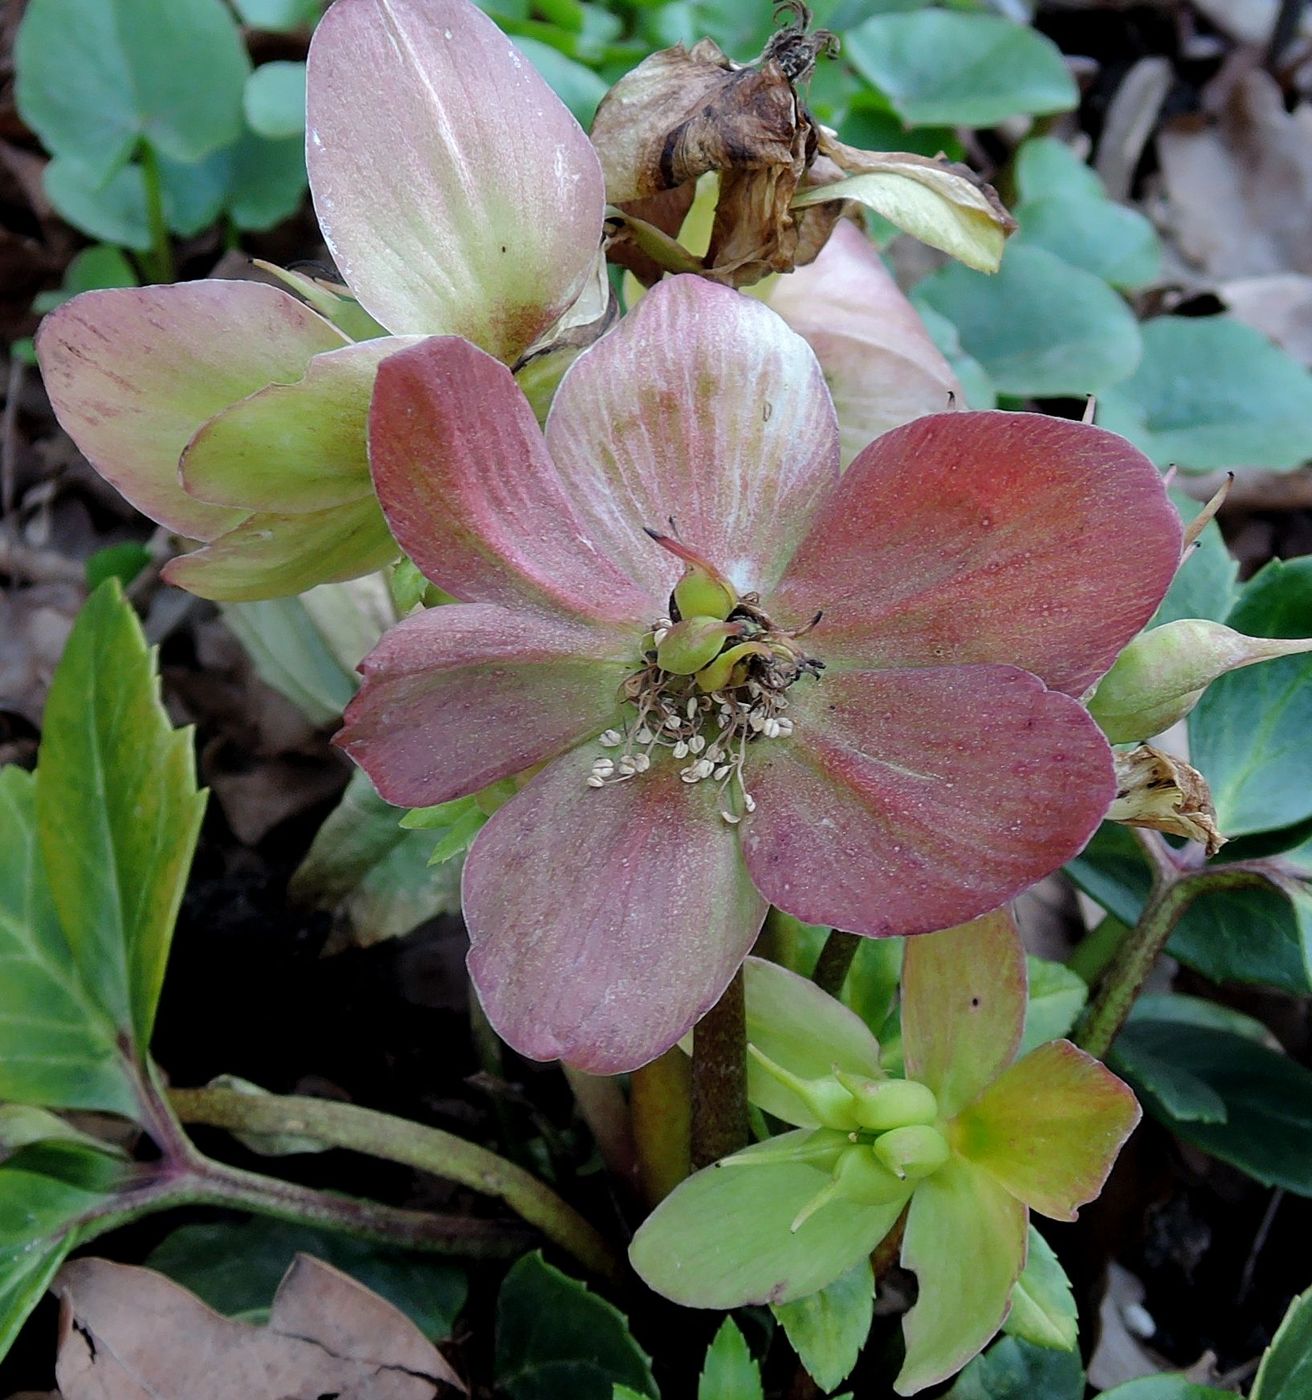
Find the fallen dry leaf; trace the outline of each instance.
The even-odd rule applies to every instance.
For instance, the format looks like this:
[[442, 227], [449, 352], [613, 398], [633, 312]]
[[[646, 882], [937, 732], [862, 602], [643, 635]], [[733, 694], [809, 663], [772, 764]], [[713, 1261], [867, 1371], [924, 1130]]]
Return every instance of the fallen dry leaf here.
[[51, 1288], [61, 1299], [60, 1339], [56, 1373], [63, 1400], [316, 1400], [328, 1394], [339, 1400], [428, 1400], [445, 1387], [465, 1389], [451, 1368], [412, 1322], [390, 1304], [338, 1270], [307, 1255], [297, 1255], [278, 1288], [266, 1328], [223, 1317], [179, 1285], [150, 1269], [82, 1258], [64, 1266]]
[[1288, 353], [1308, 366], [1312, 366], [1312, 276], [1292, 272], [1267, 276], [1241, 278], [1222, 283], [1216, 291], [1234, 317], [1264, 334]]

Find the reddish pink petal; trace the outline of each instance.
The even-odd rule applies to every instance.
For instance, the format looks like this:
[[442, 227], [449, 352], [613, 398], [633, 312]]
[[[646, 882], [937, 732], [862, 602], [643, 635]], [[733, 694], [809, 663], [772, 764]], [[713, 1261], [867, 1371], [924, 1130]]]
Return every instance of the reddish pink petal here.
[[56, 417], [94, 467], [143, 513], [181, 534], [207, 541], [236, 526], [248, 512], [207, 505], [186, 495], [179, 485], [179, 458], [194, 433], [214, 414], [272, 382], [298, 380], [313, 355], [342, 347], [347, 339], [324, 319], [281, 289], [253, 282], [208, 280], [173, 285], [88, 292], [65, 303], [45, 319], [37, 334], [37, 354]]
[[384, 799], [398, 806], [432, 806], [472, 792], [559, 754], [618, 718], [620, 682], [632, 669], [636, 640], [581, 624], [484, 604], [442, 606], [413, 616], [389, 631], [361, 665], [366, 681], [345, 713], [345, 725], [334, 740], [366, 770]]
[[1032, 414], [965, 412], [930, 416], [888, 433], [859, 456], [812, 526], [776, 596], [773, 611], [799, 621], [826, 610], [813, 639], [818, 655], [854, 667], [1007, 661], [1032, 671], [1056, 688], [1078, 695], [1100, 676], [1156, 609], [1178, 566], [1181, 543], [1180, 521], [1150, 461], [1118, 436], [1094, 427]]
[[514, 1048], [533, 1059], [557, 1058], [594, 1073], [611, 1074], [638, 1068], [670, 1047], [715, 1003], [754, 942], [767, 908], [746, 874], [733, 830], [720, 819], [711, 784], [681, 784], [674, 759], [657, 758], [650, 771], [630, 781], [594, 790], [585, 784], [594, 753], [586, 746], [554, 762], [494, 816], [474, 843], [464, 871], [463, 904], [471, 941], [469, 969], [491, 1023]]
[[[574, 508], [547, 451], [533, 412], [506, 367], [464, 340], [440, 336], [388, 358], [379, 367], [370, 418], [370, 456], [376, 489], [392, 530], [410, 557], [433, 582], [462, 600], [494, 602], [648, 623], [665, 610], [666, 593], [646, 593], [625, 578], [591, 537]], [[652, 555], [663, 553], [648, 541]]]
[[753, 743], [746, 778], [758, 809], [741, 826], [747, 862], [758, 888], [773, 904], [803, 920], [875, 936], [922, 933], [954, 926], [997, 907], [1077, 854], [1097, 827], [1115, 793], [1109, 747], [1094, 723], [1077, 703], [1015, 668], [977, 666], [828, 674], [790, 690], [795, 730], [791, 737]]
[[1075, 1219], [1078, 1207], [1098, 1196], [1120, 1149], [1140, 1119], [1140, 1109], [1130, 1088], [1094, 1059], [1064, 1039], [1041, 1045], [1008, 1069], [960, 1116], [957, 1140], [958, 1150], [996, 1179], [1019, 1200], [1044, 1215], [1061, 1220]]
[[909, 941], [905, 950], [901, 989], [901, 1019], [906, 1075], [933, 1088], [944, 1117], [954, 1116], [996, 1078], [1011, 1061], [1020, 1045], [1027, 1003], [1027, 970], [1024, 949], [1009, 911], [1000, 910], [966, 924]]
[[841, 220], [815, 262], [775, 280], [766, 302], [810, 343], [820, 362], [838, 414], [844, 465], [882, 433], [921, 416], [947, 410], [952, 395], [962, 393], [951, 368], [933, 342], [916, 311], [898, 287], [869, 239], [850, 221]]
[[819, 366], [807, 344], [761, 303], [695, 277], [681, 276], [657, 284], [623, 322], [570, 367], [557, 393], [547, 425], [547, 441], [571, 500], [599, 549], [662, 596], [679, 573], [679, 563], [653, 547], [642, 527], [667, 531], [672, 516], [680, 539], [715, 565], [745, 593], [774, 583], [838, 475], [838, 427]]
[[464, 335], [501, 360], [513, 361], [565, 311], [583, 287], [601, 241], [604, 190], [599, 161], [584, 133], [543, 79], [488, 18], [467, 0], [339, 0], [321, 20], [309, 49], [307, 159], [316, 212], [337, 265], [365, 308], [393, 333]]

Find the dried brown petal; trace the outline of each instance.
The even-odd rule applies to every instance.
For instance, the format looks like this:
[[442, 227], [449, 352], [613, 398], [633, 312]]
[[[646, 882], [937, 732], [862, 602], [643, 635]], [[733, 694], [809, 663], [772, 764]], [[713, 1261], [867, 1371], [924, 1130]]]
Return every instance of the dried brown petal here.
[[1109, 819], [1131, 826], [1148, 828], [1186, 837], [1204, 845], [1207, 856], [1215, 855], [1226, 841], [1216, 826], [1216, 814], [1206, 780], [1195, 768], [1146, 743], [1128, 752], [1116, 752], [1114, 756], [1118, 793], [1107, 813]]

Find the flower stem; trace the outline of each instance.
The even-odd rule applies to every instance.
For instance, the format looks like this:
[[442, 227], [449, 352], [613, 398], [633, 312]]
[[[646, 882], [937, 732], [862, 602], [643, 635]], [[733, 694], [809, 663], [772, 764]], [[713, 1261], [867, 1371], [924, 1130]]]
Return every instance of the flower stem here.
[[173, 282], [176, 272], [167, 222], [164, 211], [161, 175], [157, 156], [149, 141], [141, 140], [139, 147], [139, 155], [144, 185], [148, 226], [151, 239], [151, 249], [142, 258], [144, 270], [151, 281], [163, 283]]
[[630, 1077], [630, 1112], [637, 1155], [639, 1183], [645, 1204], [653, 1208], [688, 1176], [690, 1167], [691, 1107], [691, 1068], [689, 1059], [679, 1048], [673, 1047], [655, 1060], [633, 1072]]
[[693, 1031], [691, 1131], [691, 1166], [695, 1170], [708, 1165], [744, 1147], [749, 1139], [746, 1088], [746, 1031], [743, 975], [740, 968], [714, 1007], [700, 1021]]
[[170, 1090], [170, 1101], [181, 1120], [255, 1134], [307, 1136], [333, 1146], [404, 1164], [498, 1198], [586, 1267], [608, 1277], [616, 1277], [620, 1268], [613, 1250], [596, 1229], [547, 1186], [522, 1169], [479, 1146], [448, 1133], [355, 1105], [307, 1097], [244, 1093], [228, 1088]]
[[861, 940], [859, 935], [833, 929], [829, 934], [817, 960], [812, 979], [823, 991], [836, 998], [840, 995]]

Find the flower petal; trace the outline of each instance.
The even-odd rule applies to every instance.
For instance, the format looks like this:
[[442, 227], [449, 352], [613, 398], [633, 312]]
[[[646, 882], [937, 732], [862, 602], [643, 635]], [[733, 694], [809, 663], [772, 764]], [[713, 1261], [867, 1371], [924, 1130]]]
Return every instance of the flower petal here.
[[[376, 489], [391, 528], [408, 555], [433, 582], [460, 599], [648, 623], [665, 610], [667, 592], [649, 593], [634, 585], [589, 537], [551, 460], [531, 408], [506, 367], [464, 340], [437, 336], [389, 358], [379, 367], [370, 419], [370, 458]], [[652, 555], [662, 553], [648, 541]]]
[[882, 1205], [863, 1205], [840, 1197], [820, 1207], [793, 1233], [789, 1225], [832, 1179], [809, 1165], [774, 1161], [751, 1164], [752, 1156], [778, 1152], [791, 1141], [802, 1143], [811, 1133], [802, 1130], [776, 1137], [736, 1155], [732, 1164], [707, 1167], [678, 1186], [638, 1230], [629, 1251], [634, 1270], [653, 1290], [684, 1306], [728, 1309], [752, 1303], [781, 1303], [813, 1294], [866, 1257], [895, 1224], [906, 1198]]
[[820, 362], [838, 414], [844, 466], [881, 434], [923, 415], [944, 411], [961, 389], [951, 369], [869, 240], [849, 220], [841, 220], [816, 261], [774, 281], [766, 302], [808, 341]]
[[98, 471], [147, 516], [191, 538], [211, 539], [238, 524], [246, 512], [215, 507], [192, 499], [178, 485], [178, 462], [190, 438], [213, 414], [273, 381], [298, 379], [313, 355], [343, 346], [345, 337], [310, 308], [279, 289], [256, 282], [207, 280], [164, 286], [94, 291], [75, 297], [45, 318], [37, 334], [37, 355], [57, 419]]
[[411, 338], [384, 338], [345, 346], [314, 357], [296, 383], [269, 385], [224, 409], [205, 424], [186, 447], [181, 464], [182, 482], [188, 493], [203, 500], [245, 509], [291, 514], [309, 513], [352, 502], [372, 494], [367, 451], [368, 413], [378, 362], [416, 342]]
[[906, 1075], [933, 1088], [944, 1116], [953, 1117], [999, 1075], [1014, 1057], [1021, 1042], [1027, 1003], [1027, 968], [1023, 946], [1010, 912], [1002, 909], [961, 926], [909, 941], [904, 952], [901, 1000], [901, 1018]]
[[198, 551], [171, 559], [162, 572], [167, 581], [201, 597], [223, 601], [249, 601], [297, 594], [322, 583], [341, 581], [371, 573], [396, 559], [398, 551], [374, 499], [370, 498], [311, 514], [282, 515], [258, 513]]
[[750, 745], [745, 779], [758, 807], [741, 827], [746, 858], [756, 885], [771, 902], [802, 920], [875, 936], [923, 933], [952, 926], [998, 907], [1082, 850], [1115, 794], [1110, 749], [1082, 707], [1018, 669], [990, 665], [825, 674], [818, 683], [801, 683], [790, 691], [793, 736]]
[[902, 1321], [907, 1356], [893, 1387], [900, 1395], [910, 1395], [953, 1374], [982, 1349], [1005, 1320], [1013, 1287], [1024, 1266], [1027, 1237], [1027, 1214], [1025, 1208], [975, 1165], [954, 1157], [940, 1171], [918, 1183], [911, 1203], [901, 1257], [902, 1265], [917, 1274], [919, 1299]]
[[619, 713], [619, 684], [631, 670], [634, 641], [566, 620], [515, 612], [489, 603], [437, 607], [410, 617], [389, 631], [361, 665], [365, 684], [346, 710], [345, 726], [333, 740], [367, 771], [383, 798], [398, 806], [432, 806], [472, 792], [557, 755], [607, 726]]
[[1055, 688], [1079, 695], [1102, 674], [1153, 613], [1175, 574], [1181, 551], [1181, 523], [1151, 462], [1120, 437], [1091, 426], [1027, 413], [964, 412], [929, 416], [888, 433], [861, 454], [818, 516], [772, 603], [775, 614], [803, 621], [823, 607], [826, 616], [814, 639], [826, 660], [852, 666], [938, 665], [947, 662], [1008, 662], [1031, 670]]
[[308, 53], [307, 160], [315, 209], [336, 264], [364, 307], [393, 333], [447, 333], [465, 336], [501, 360], [513, 361], [566, 310], [584, 285], [600, 242], [605, 191], [599, 162], [584, 132], [533, 67], [469, 0], [338, 0], [319, 23]]
[[740, 965], [759, 931], [767, 907], [748, 879], [733, 830], [721, 821], [711, 784], [682, 784], [673, 758], [657, 757], [647, 774], [597, 790], [585, 783], [594, 754], [582, 748], [555, 761], [492, 817], [475, 841], [464, 869], [463, 905], [471, 942], [469, 970], [490, 1022], [515, 1049], [535, 1060], [556, 1058], [598, 1074], [620, 1073], [647, 1063], [672, 1045], [714, 1004]]
[[617, 327], [575, 362], [561, 383], [546, 426], [547, 441], [570, 498], [598, 549], [663, 597], [680, 571], [677, 562], [653, 546], [643, 527], [666, 530], [672, 516], [680, 539], [726, 574], [744, 593], [775, 582], [838, 474], [837, 424], [819, 365], [806, 343], [761, 303], [699, 278], [681, 275], [656, 285]]
[[958, 1149], [1026, 1205], [1053, 1219], [1074, 1220], [1079, 1206], [1098, 1196], [1122, 1145], [1138, 1123], [1142, 1113], [1130, 1088], [1093, 1058], [1063, 1039], [1039, 1046], [1005, 1071], [961, 1116], [958, 1126]]

